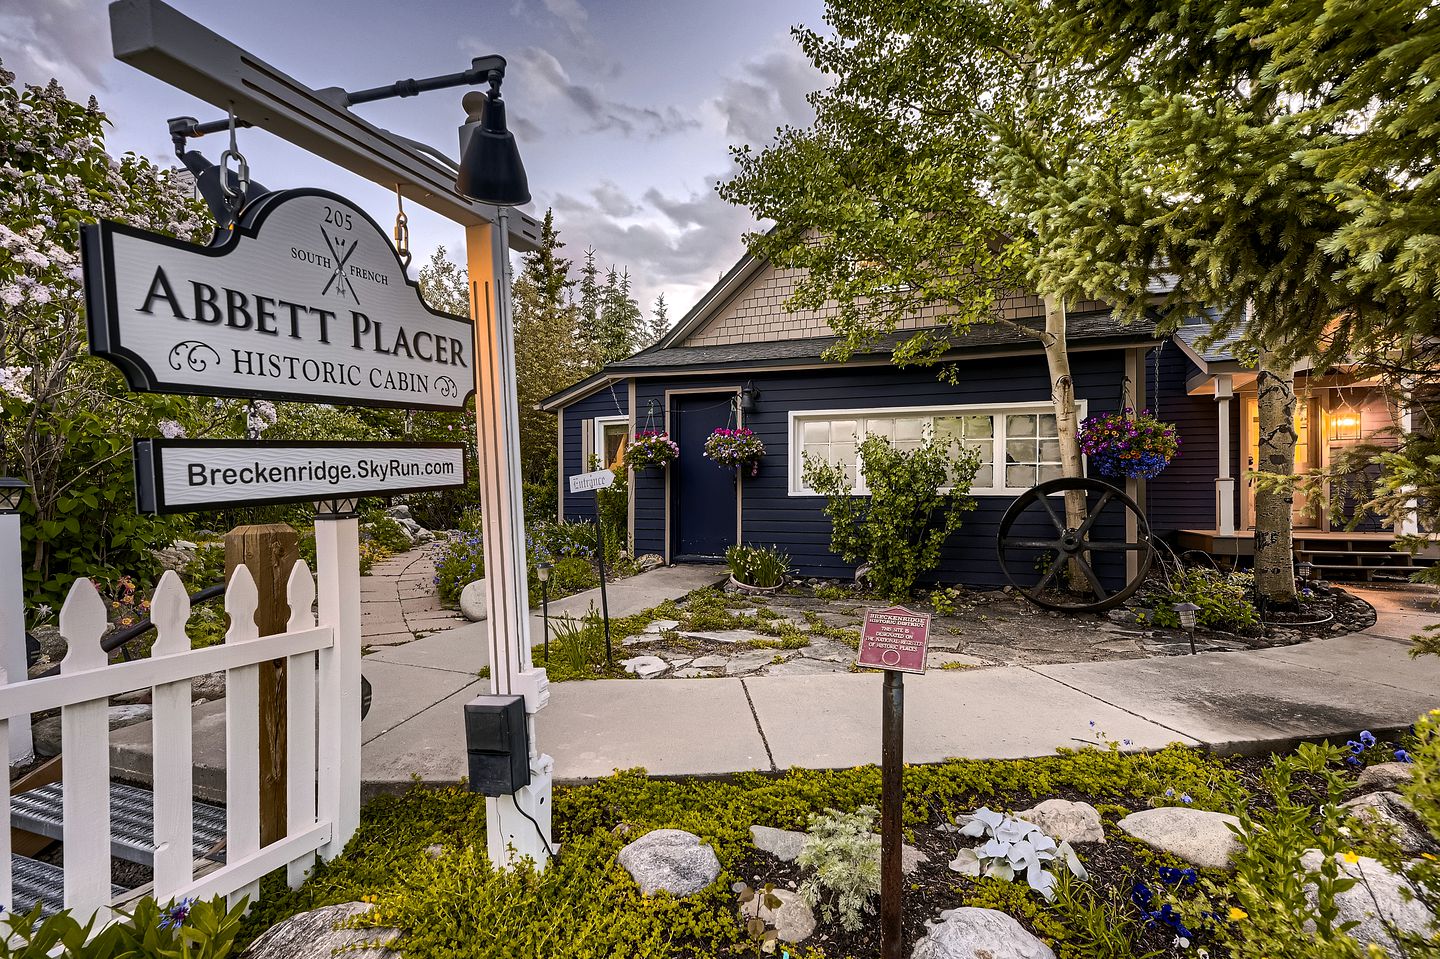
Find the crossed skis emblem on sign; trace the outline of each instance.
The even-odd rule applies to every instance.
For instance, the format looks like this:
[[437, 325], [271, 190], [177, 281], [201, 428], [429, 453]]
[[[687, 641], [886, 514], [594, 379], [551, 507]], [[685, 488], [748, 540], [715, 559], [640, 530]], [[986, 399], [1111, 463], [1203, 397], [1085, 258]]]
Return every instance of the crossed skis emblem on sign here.
[[322, 227], [322, 234], [337, 264], [329, 280], [322, 291], [324, 296], [339, 279], [340, 285], [337, 290], [343, 297], [345, 288], [349, 288], [350, 294], [358, 305], [358, 296], [352, 284], [344, 273], [346, 263], [358, 247], [358, 240], [350, 247], [343, 256], [339, 254], [327, 231]]

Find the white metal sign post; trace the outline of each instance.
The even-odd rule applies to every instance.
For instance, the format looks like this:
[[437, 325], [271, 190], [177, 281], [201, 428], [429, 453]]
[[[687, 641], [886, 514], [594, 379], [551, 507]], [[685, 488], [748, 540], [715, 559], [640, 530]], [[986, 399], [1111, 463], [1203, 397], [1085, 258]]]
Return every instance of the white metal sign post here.
[[[477, 203], [454, 189], [455, 170], [428, 148], [385, 131], [350, 112], [351, 95], [340, 89], [314, 90], [158, 0], [118, 0], [109, 7], [115, 57], [274, 134], [464, 224], [466, 232], [473, 329], [473, 367], [485, 553], [492, 692], [524, 695], [529, 729], [531, 784], [513, 796], [487, 800], [487, 841], [491, 861], [501, 865], [527, 857], [543, 868], [550, 854], [550, 786], [554, 761], [537, 748], [534, 715], [549, 700], [546, 676], [531, 661], [513, 333], [509, 294], [509, 249], [530, 250], [538, 246], [538, 223], [521, 212]], [[358, 743], [358, 711], [353, 734]]]
[[[24, 573], [22, 555], [21, 525], [17, 502], [23, 493], [23, 483], [0, 490], [0, 495], [14, 496], [15, 503], [0, 502], [0, 668], [10, 681], [20, 681], [28, 677], [28, 659], [25, 635], [25, 608], [23, 592]], [[27, 764], [33, 757], [33, 738], [29, 713], [13, 717], [8, 721], [9, 759], [10, 764]], [[6, 682], [6, 678], [0, 678], [0, 686]]]

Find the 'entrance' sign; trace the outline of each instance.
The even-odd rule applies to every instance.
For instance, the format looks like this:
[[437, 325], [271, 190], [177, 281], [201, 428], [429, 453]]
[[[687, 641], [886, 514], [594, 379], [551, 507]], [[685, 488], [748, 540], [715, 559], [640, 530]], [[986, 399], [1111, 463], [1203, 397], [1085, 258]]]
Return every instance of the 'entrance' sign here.
[[608, 488], [614, 484], [616, 474], [608, 468], [587, 473], [574, 475], [569, 478], [569, 492], [576, 493]]
[[870, 609], [866, 611], [857, 660], [858, 666], [915, 673], [925, 673], [930, 616], [898, 607], [880, 610]]
[[463, 444], [277, 442], [143, 439], [136, 441], [134, 451], [138, 511], [155, 515], [231, 506], [328, 500], [368, 495], [390, 495], [463, 486], [466, 481]]
[[461, 409], [475, 382], [473, 322], [428, 308], [407, 276], [385, 233], [367, 214], [339, 196], [314, 189], [272, 192], [244, 209], [237, 226], [214, 245], [203, 247], [107, 221], [81, 228], [90, 351], [117, 364], [134, 390], [442, 410]]

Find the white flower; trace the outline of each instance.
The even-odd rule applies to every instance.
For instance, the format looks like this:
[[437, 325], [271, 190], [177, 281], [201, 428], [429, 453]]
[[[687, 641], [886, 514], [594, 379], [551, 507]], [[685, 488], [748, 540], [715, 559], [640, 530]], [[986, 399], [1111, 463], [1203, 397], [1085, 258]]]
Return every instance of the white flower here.
[[2, 302], [8, 307], [13, 308], [18, 306], [22, 300], [24, 295], [20, 287], [15, 284], [8, 284], [4, 286], [0, 286], [0, 302]]
[[158, 423], [158, 428], [163, 437], [169, 439], [182, 438], [186, 436], [186, 431], [179, 423], [173, 420], [163, 420]]
[[24, 380], [28, 378], [32, 371], [32, 367], [0, 367], [0, 394], [8, 395], [23, 402], [31, 402], [32, 398], [24, 387]]

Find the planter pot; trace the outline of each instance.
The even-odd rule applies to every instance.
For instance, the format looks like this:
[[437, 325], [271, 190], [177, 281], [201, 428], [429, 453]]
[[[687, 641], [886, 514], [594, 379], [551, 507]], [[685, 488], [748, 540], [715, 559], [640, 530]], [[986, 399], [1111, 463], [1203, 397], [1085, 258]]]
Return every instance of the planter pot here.
[[729, 582], [735, 591], [752, 595], [767, 595], [775, 593], [784, 587], [784, 581], [774, 586], [767, 587], [753, 586], [742, 582], [736, 579], [732, 574], [729, 578]]

